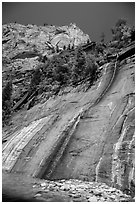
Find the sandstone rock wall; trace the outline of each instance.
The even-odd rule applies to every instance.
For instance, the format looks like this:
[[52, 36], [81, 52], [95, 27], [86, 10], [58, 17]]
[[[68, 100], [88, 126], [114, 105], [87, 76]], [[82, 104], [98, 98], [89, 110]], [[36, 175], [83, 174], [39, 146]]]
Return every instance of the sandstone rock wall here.
[[135, 167], [134, 162], [134, 89], [134, 57], [129, 57], [126, 62], [110, 63], [104, 65], [104, 73], [102, 77], [95, 86], [91, 87], [87, 92], [81, 92], [73, 91], [68, 94], [49, 99], [45, 104], [35, 106], [29, 111], [24, 112], [24, 115], [16, 115], [13, 119], [13, 134], [10, 134], [8, 141], [3, 147], [3, 170], [15, 173], [21, 173], [35, 177], [51, 179], [69, 179], [71, 178], [91, 181], [104, 182], [114, 187], [119, 188], [127, 193], [128, 191], [134, 195], [134, 171]]
[[81, 119], [73, 136], [65, 152], [63, 157], [58, 166], [52, 175], [51, 179], [67, 178], [71, 178], [82, 179], [93, 181], [104, 182], [126, 191], [134, 191], [134, 170], [135, 166], [134, 161], [134, 132], [135, 128], [134, 117], [135, 106], [134, 101], [134, 79], [133, 75], [134, 71], [134, 61], [122, 66], [118, 63], [118, 67], [114, 81], [108, 91], [100, 102], [93, 107], [89, 108]]
[[[52, 97], [43, 104], [38, 104], [31, 109], [20, 112], [12, 116], [12, 125], [9, 132], [4, 132], [3, 157], [3, 170], [13, 174], [20, 173], [32, 177], [46, 178], [51, 180], [62, 179], [78, 179], [106, 183], [111, 186], [118, 188], [134, 196], [135, 178], [135, 161], [134, 157], [135, 141], [135, 133], [134, 135], [135, 125], [134, 117], [135, 105], [134, 101], [135, 95], [135, 78], [134, 74], [135, 70], [134, 48], [130, 54], [130, 49], [121, 54], [118, 61], [108, 63], [103, 66], [103, 74], [96, 84], [86, 91], [80, 86], [74, 89], [71, 89], [64, 94], [56, 97]], [[51, 54], [54, 47], [57, 43], [61, 47], [73, 42], [76, 46], [87, 41], [90, 38], [82, 32], [73, 24], [69, 26], [57, 27], [54, 26], [40, 27], [30, 25], [24, 26], [17, 24], [3, 25], [3, 85], [8, 79], [8, 73], [12, 71], [13, 79], [13, 94], [15, 98], [25, 92], [28, 88], [33, 70], [40, 64], [38, 60], [39, 54]]]

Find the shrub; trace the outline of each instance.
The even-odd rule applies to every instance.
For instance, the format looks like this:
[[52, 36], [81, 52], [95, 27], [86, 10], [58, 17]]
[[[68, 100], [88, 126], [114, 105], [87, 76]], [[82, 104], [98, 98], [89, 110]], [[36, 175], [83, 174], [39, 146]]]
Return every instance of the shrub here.
[[38, 68], [35, 70], [30, 83], [30, 87], [29, 90], [30, 94], [34, 91], [36, 90], [37, 86], [40, 82], [41, 78], [41, 73], [40, 68]]
[[97, 75], [98, 71], [97, 73], [98, 69], [98, 66], [97, 65], [90, 55], [87, 55], [86, 58], [85, 68], [84, 72], [84, 76], [85, 80], [89, 80], [91, 83], [92, 84], [96, 79]]
[[75, 64], [73, 64], [71, 71], [71, 80], [72, 84], [76, 86], [79, 82], [89, 81], [91, 85], [94, 81], [95, 81], [97, 77], [97, 73], [98, 67], [94, 60], [93, 59], [92, 55], [84, 53], [81, 49], [79, 49], [76, 56], [76, 60]]
[[114, 27], [111, 29], [113, 37], [112, 35], [112, 41], [118, 41], [118, 46], [117, 48], [119, 49], [123, 47], [127, 46], [127, 45], [131, 40], [131, 28], [127, 25], [127, 21], [124, 19], [119, 19], [116, 23]]
[[[39, 86], [41, 90], [41, 93], [45, 91], [45, 97], [49, 97], [49, 92], [52, 94], [56, 95], [61, 89], [62, 88], [66, 86], [76, 86], [81, 83], [88, 82], [88, 87], [93, 84], [96, 79], [97, 79], [98, 73], [98, 65], [96, 64], [92, 54], [88, 54], [81, 49], [82, 48], [77, 48], [76, 50], [72, 51], [65, 50], [58, 55], [53, 57], [49, 60], [47, 62], [43, 67], [42, 70], [41, 81]], [[38, 75], [36, 71], [36, 79], [34, 75], [33, 78], [31, 82], [33, 88], [34, 87], [36, 87], [32, 84], [38, 84], [38, 82], [36, 83], [32, 83], [33, 81], [35, 82]]]
[[53, 72], [53, 77], [55, 81], [59, 82], [59, 83], [61, 86], [67, 84], [69, 77], [69, 71], [68, 67], [65, 67], [61, 65], [60, 65], [56, 67]]
[[11, 81], [7, 82], [7, 83], [2, 92], [2, 120], [3, 126], [6, 124], [8, 124], [11, 114], [11, 110], [12, 104], [11, 100], [12, 90], [12, 81]]
[[131, 42], [134, 41], [135, 41], [135, 29], [134, 26], [131, 30], [131, 34], [130, 32], [131, 36]]
[[85, 58], [84, 54], [81, 50], [80, 48], [79, 48], [76, 55], [75, 67], [73, 67], [72, 74], [72, 82], [73, 84], [77, 84], [79, 82], [83, 79], [83, 72], [85, 64]]

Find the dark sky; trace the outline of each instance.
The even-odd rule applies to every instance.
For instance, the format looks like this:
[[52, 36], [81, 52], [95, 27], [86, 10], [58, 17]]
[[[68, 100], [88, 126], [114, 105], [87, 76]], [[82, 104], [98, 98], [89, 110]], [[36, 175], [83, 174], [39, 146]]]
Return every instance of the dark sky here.
[[75, 22], [77, 26], [81, 28], [85, 33], [89, 34], [91, 39], [96, 41], [100, 40], [101, 33], [104, 32], [106, 36], [106, 40], [109, 41], [111, 38], [111, 33], [110, 29], [114, 26], [116, 22], [119, 18], [123, 18], [127, 20], [128, 25], [134, 26], [135, 20], [135, 2], [38, 2], [3, 2], [2, 5], [2, 18], [3, 23], [15, 22], [22, 24], [31, 24], [42, 25], [46, 23], [54, 25], [68, 25], [72, 22]]

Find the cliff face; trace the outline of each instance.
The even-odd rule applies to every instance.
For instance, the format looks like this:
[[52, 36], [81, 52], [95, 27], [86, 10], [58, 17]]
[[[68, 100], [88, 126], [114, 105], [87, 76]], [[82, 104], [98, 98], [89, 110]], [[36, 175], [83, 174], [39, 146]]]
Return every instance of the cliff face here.
[[24, 25], [13, 23], [9, 23], [11, 24], [6, 24], [2, 26], [2, 32], [3, 54], [3, 58], [6, 58], [7, 60], [16, 59], [34, 58], [40, 55], [48, 54], [46, 55], [52, 54], [56, 49], [57, 44], [59, 48], [59, 49], [63, 49], [64, 44], [67, 48], [68, 47], [70, 43], [70, 47], [74, 46], [75, 47], [76, 47], [81, 44], [85, 44], [89, 39], [90, 42], [90, 39], [88, 35], [83, 33], [83, 31], [78, 28], [75, 24], [71, 24], [68, 26], [48, 26]]
[[37, 67], [43, 65], [42, 60], [45, 56], [50, 58], [51, 57], [58, 54], [59, 51], [63, 50], [64, 46], [66, 48], [71, 47], [75, 48], [80, 45], [85, 44], [90, 39], [88, 35], [83, 33], [83, 31], [78, 28], [75, 24], [71, 24], [68, 26], [50, 26], [22, 25], [13, 23], [3, 25], [2, 30], [2, 60], [3, 66], [2, 70], [3, 88], [7, 81], [12, 77], [13, 87], [13, 97], [15, 101], [18, 101], [20, 97], [22, 97], [27, 90], [29, 86], [32, 74]]
[[[112, 185], [126, 191], [130, 190], [134, 190], [134, 170], [135, 166], [134, 161], [134, 147], [135, 143], [134, 128], [134, 85], [134, 63], [131, 59], [131, 62], [123, 65], [117, 63], [117, 70], [111, 86], [107, 92], [98, 103], [92, 106], [86, 111], [80, 120], [74, 133], [59, 164], [57, 166], [49, 178], [55, 179], [60, 178], [72, 178], [83, 179], [93, 181], [104, 182], [110, 185]], [[112, 70], [113, 72], [114, 66], [111, 64], [109, 64], [107, 68], [105, 75], [109, 75]], [[95, 100], [91, 92], [91, 97], [93, 101]], [[97, 89], [95, 92], [97, 93]]]
[[[135, 123], [134, 119], [135, 107], [134, 99], [135, 90], [134, 77], [135, 65], [134, 52], [129, 48], [121, 52], [119, 57], [115, 60], [102, 66], [102, 75], [92, 87], [86, 91], [80, 85], [76, 88], [65, 89], [64, 94], [49, 98], [44, 104], [39, 104], [28, 110], [21, 111], [17, 114], [13, 115], [12, 120], [12, 124], [9, 131], [4, 133], [4, 137], [6, 141], [3, 145], [3, 170], [13, 174], [20, 173], [29, 177], [45, 178], [50, 180], [67, 179], [78, 179], [86, 181], [99, 182], [104, 183], [117, 188], [128, 194], [134, 196], [135, 178], [135, 162], [134, 158], [135, 138], [134, 132], [135, 130]], [[58, 36], [51, 40], [53, 46], [56, 44], [62, 34], [59, 33]], [[29, 27], [26, 35], [31, 35], [31, 30]], [[4, 49], [4, 57], [6, 54], [5, 47]], [[63, 34], [65, 36], [60, 38], [65, 39], [66, 34]], [[60, 42], [61, 47], [64, 42]], [[38, 39], [35, 34], [35, 39]]]

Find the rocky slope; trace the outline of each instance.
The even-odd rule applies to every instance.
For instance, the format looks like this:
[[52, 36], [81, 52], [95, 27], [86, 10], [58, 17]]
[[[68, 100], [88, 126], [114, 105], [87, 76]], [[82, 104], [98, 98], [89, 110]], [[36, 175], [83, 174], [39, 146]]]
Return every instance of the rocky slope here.
[[30, 178], [26, 180], [24, 176], [20, 174], [20, 176], [10, 174], [10, 178], [9, 175], [3, 175], [4, 179], [3, 178], [4, 182], [3, 187], [4, 191], [3, 196], [3, 201], [19, 202], [75, 202], [111, 202], [115, 201], [119, 202], [126, 201], [134, 201], [128, 195], [124, 194], [119, 190], [108, 186], [104, 183], [92, 182], [83, 181], [74, 179], [70, 179], [68, 180], [64, 179], [55, 181], [44, 180]]
[[55, 51], [57, 47], [56, 47], [58, 44], [59, 50], [63, 49], [64, 44], [67, 48], [70, 45], [71, 48], [72, 46], [76, 47], [81, 44], [86, 44], [87, 40], [91, 41], [88, 35], [83, 33], [76, 25], [77, 24], [71, 24], [68, 26], [51, 26], [49, 25], [45, 26], [27, 25], [23, 25], [15, 23], [10, 23], [2, 26], [2, 32], [3, 40], [2, 38], [3, 48], [3, 58], [14, 59], [19, 59], [30, 58], [35, 57], [40, 55], [38, 54], [50, 54]]
[[[101, 77], [89, 89], [85, 89], [83, 85], [79, 85], [75, 88], [71, 87], [66, 87], [63, 93], [50, 98], [43, 104], [39, 103], [29, 110], [25, 109], [13, 114], [12, 119], [12, 125], [3, 129], [3, 187], [5, 191], [9, 191], [18, 192], [17, 188], [12, 186], [16, 180], [25, 187], [20, 187], [24, 196], [28, 185], [34, 198], [38, 198], [44, 201], [48, 201], [47, 195], [53, 194], [60, 195], [62, 200], [69, 201], [104, 201], [129, 201], [130, 196], [134, 197], [135, 179], [135, 162], [134, 158], [135, 138], [134, 132], [135, 128], [134, 114], [135, 108], [134, 100], [135, 96], [134, 72], [135, 67], [134, 50], [134, 44], [124, 49], [120, 53], [116, 53], [116, 59], [104, 64], [100, 69], [102, 73]], [[6, 54], [11, 61], [4, 63], [3, 77], [7, 76], [7, 70], [13, 69], [13, 65], [17, 64], [17, 60], [22, 60], [23, 64], [26, 62], [25, 67], [21, 65], [21, 69], [17, 72], [26, 74], [29, 69], [32, 70], [32, 62], [30, 68], [27, 61], [38, 56], [24, 55], [19, 56], [19, 50], [8, 54], [8, 50], [13, 46], [12, 43], [8, 43], [8, 38], [4, 38], [4, 46], [9, 46], [6, 52], [6, 47], [3, 48], [3, 56], [5, 60]], [[59, 39], [60, 34], [49, 42], [54, 46]], [[43, 179], [47, 179], [44, 184], [39, 185], [38, 178]], [[39, 52], [44, 54], [44, 49], [40, 44]], [[80, 43], [87, 41], [87, 37], [80, 39]], [[32, 176], [36, 186], [31, 185]], [[32, 34], [29, 27], [27, 34]], [[34, 39], [41, 41], [36, 35]], [[26, 83], [22, 78], [21, 84]], [[75, 189], [71, 189], [74, 184], [75, 182]], [[36, 30], [39, 31], [37, 27], [33, 26]], [[59, 180], [54, 182], [48, 180]], [[4, 32], [8, 35], [8, 30]], [[20, 30], [25, 27], [21, 26]], [[60, 46], [64, 46], [63, 42]], [[129, 194], [129, 197], [124, 194]], [[7, 80], [3, 78], [4, 82]], [[85, 187], [78, 187], [82, 185]], [[15, 27], [20, 25], [14, 25]], [[63, 196], [69, 196], [64, 198]]]
[[85, 44], [89, 41], [90, 43], [90, 39], [88, 35], [83, 33], [75, 24], [71, 24], [68, 26], [50, 26], [23, 25], [15, 23], [9, 23], [11, 24], [6, 24], [2, 26], [2, 63], [3, 65], [2, 70], [3, 88], [8, 80], [12, 78], [13, 88], [13, 94], [14, 102], [16, 102], [25, 94], [28, 89], [31, 79], [32, 74], [37, 67], [42, 65], [48, 57], [49, 59], [53, 56], [56, 55], [64, 49], [64, 47], [67, 49], [75, 48], [80, 45]]

